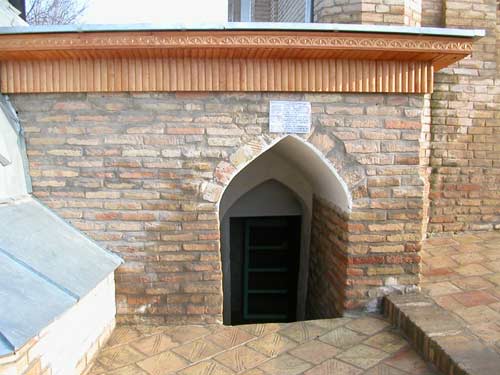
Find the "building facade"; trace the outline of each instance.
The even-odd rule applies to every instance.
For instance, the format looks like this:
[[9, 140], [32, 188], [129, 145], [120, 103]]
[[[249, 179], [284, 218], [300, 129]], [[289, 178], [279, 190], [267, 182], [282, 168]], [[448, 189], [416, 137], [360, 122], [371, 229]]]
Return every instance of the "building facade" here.
[[[338, 316], [350, 309], [362, 309], [390, 291], [416, 289], [420, 278], [420, 243], [425, 236], [457, 231], [498, 229], [500, 220], [499, 175], [499, 95], [497, 61], [497, 6], [496, 2], [448, 1], [443, 8], [437, 2], [397, 1], [385, 2], [316, 0], [310, 7], [315, 23], [343, 22], [381, 25], [485, 28], [487, 36], [477, 39], [425, 34], [425, 29], [407, 35], [400, 27], [384, 33], [308, 31], [223, 31], [177, 33], [137, 34], [67, 34], [2, 35], [2, 91], [9, 94], [25, 132], [34, 195], [87, 235], [126, 260], [116, 273], [118, 322], [188, 323], [221, 322], [232, 324], [263, 319], [289, 320]], [[269, 129], [270, 101], [306, 102], [311, 106], [311, 129], [303, 134], [272, 133]], [[233, 21], [249, 14], [256, 20], [301, 22], [308, 15], [305, 2], [254, 2], [243, 13], [241, 2], [229, 3]], [[141, 45], [140, 57], [127, 56], [124, 47]], [[269, 309], [270, 301], [279, 301], [275, 310]], [[203, 52], [192, 51], [204, 45]]]

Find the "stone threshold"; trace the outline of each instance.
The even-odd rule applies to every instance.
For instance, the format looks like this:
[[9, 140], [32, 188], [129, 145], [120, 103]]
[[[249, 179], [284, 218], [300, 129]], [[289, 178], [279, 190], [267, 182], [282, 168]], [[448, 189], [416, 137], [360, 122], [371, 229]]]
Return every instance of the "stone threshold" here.
[[389, 295], [384, 298], [384, 314], [392, 324], [398, 328], [418, 353], [427, 361], [433, 364], [445, 375], [485, 375], [500, 374], [500, 355], [483, 343], [469, 331], [464, 322], [450, 312], [437, 305], [431, 298], [419, 293], [414, 293], [403, 295]]

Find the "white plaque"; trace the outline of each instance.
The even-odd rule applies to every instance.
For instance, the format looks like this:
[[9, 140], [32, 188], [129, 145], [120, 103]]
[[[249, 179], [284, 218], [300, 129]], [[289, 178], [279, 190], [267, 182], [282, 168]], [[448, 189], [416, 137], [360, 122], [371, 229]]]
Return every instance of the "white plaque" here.
[[288, 101], [270, 101], [269, 126], [270, 132], [277, 133], [309, 133], [311, 126], [311, 106], [310, 102]]

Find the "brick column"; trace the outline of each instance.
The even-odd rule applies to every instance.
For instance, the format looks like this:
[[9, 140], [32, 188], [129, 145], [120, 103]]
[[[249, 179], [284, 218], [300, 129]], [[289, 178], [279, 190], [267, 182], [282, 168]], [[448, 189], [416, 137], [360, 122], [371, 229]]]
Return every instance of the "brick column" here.
[[488, 35], [475, 43], [471, 57], [463, 60], [435, 74], [435, 90], [432, 96], [432, 130], [430, 163], [433, 169], [430, 193], [430, 219], [429, 230], [430, 234], [469, 230], [485, 230], [500, 227], [500, 197], [498, 190], [500, 171], [500, 147], [498, 143], [500, 132], [500, 91], [497, 61], [498, 56], [496, 27], [497, 23], [497, 5], [495, 0], [476, 1], [470, 0], [447, 0], [444, 5], [444, 22], [446, 27], [469, 28], [484, 28]]
[[315, 2], [314, 15], [315, 22], [334, 23], [352, 23], [391, 25], [420, 26], [421, 21], [422, 5], [421, 0], [318, 0]]

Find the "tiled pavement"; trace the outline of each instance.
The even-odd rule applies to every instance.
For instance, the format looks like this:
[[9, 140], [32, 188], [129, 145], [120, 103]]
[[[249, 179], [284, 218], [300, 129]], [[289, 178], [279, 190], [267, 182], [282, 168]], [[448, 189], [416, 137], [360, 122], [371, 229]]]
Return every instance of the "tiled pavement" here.
[[117, 327], [106, 347], [99, 355], [89, 375], [107, 374], [112, 375], [159, 375], [168, 374], [191, 375], [219, 375], [234, 374], [257, 375], [293, 375], [297, 374], [316, 375], [332, 374], [337, 375], [430, 375], [435, 373], [408, 345], [402, 337], [391, 329], [386, 321], [377, 316], [364, 316], [356, 318], [347, 318], [279, 324], [265, 324], [228, 327], [218, 325], [200, 326], [121, 326]]
[[468, 329], [486, 345], [500, 353], [500, 232], [486, 232], [482, 233], [458, 235], [451, 238], [438, 238], [426, 240], [422, 254], [423, 262], [422, 272], [423, 276], [421, 285], [423, 293], [428, 295], [439, 305], [465, 322]]
[[[148, 326], [121, 326], [116, 329], [108, 344], [98, 357], [89, 375], [107, 374], [112, 375], [159, 375], [168, 374], [191, 375], [244, 374], [248, 375], [295, 374], [318, 375], [322, 374], [413, 375], [436, 374], [409, 346], [407, 342], [383, 320], [375, 315], [356, 318], [348, 318], [280, 324], [252, 325], [235, 327], [211, 326], [154, 327]], [[500, 232], [489, 232], [426, 240], [422, 253], [423, 263], [422, 291], [451, 314], [455, 314], [480, 341], [500, 353]]]

